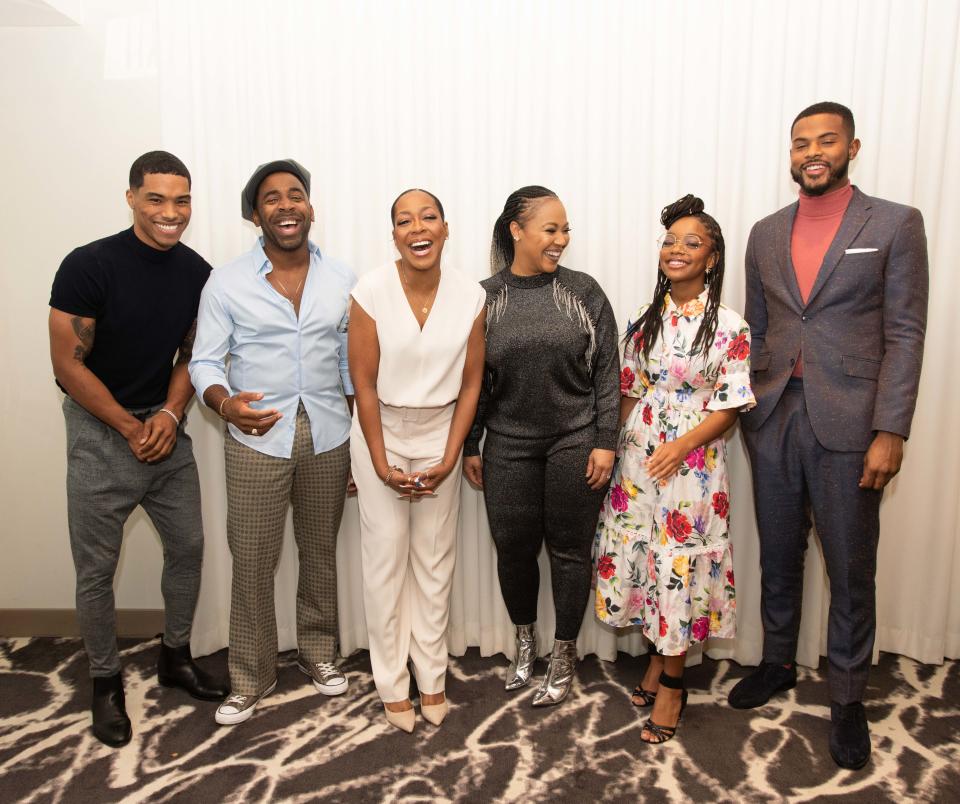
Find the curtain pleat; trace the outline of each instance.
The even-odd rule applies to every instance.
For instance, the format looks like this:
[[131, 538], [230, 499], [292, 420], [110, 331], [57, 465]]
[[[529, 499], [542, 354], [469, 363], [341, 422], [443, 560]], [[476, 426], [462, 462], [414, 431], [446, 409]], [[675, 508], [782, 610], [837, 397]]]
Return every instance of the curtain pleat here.
[[[926, 220], [931, 266], [930, 316], [920, 400], [902, 471], [884, 495], [879, 563], [877, 648], [932, 662], [960, 655], [960, 503], [960, 433], [956, 414], [955, 327], [958, 274], [952, 232], [960, 218], [960, 58], [960, 5], [955, 0], [774, 3], [763, 0], [676, 2], [529, 0], [522, 2], [261, 2], [256, 1], [158, 4], [162, 145], [181, 156], [194, 170], [194, 215], [187, 240], [216, 266], [250, 248], [257, 231], [239, 216], [239, 191], [257, 163], [291, 155], [313, 171], [314, 237], [324, 251], [348, 261], [359, 275], [392, 257], [388, 207], [400, 190], [420, 185], [440, 196], [448, 212], [451, 233], [444, 260], [481, 279], [487, 275], [490, 230], [507, 194], [523, 184], [545, 184], [564, 200], [574, 233], [563, 263], [596, 276], [610, 298], [621, 328], [653, 291], [659, 209], [689, 191], [701, 196], [724, 230], [728, 250], [724, 302], [743, 311], [743, 252], [751, 225], [797, 196], [788, 171], [789, 126], [798, 110], [818, 100], [838, 100], [854, 110], [863, 147], [850, 175], [864, 192], [919, 207]], [[449, 638], [454, 654], [476, 644], [485, 655], [512, 650], [512, 630], [499, 594], [494, 553], [479, 492], [464, 485]], [[191, 421], [201, 473], [207, 548], [193, 647], [202, 654], [226, 646], [230, 588], [221, 434], [216, 418], [206, 411]], [[753, 664], [760, 659], [759, 556], [749, 471], [739, 432], [729, 438], [739, 625], [737, 639], [708, 645], [709, 654]], [[356, 501], [348, 501], [339, 543], [341, 641], [345, 653], [366, 646]], [[807, 557], [799, 662], [815, 665], [825, 646], [828, 597], [823, 559], [813, 537]], [[289, 529], [276, 585], [281, 648], [294, 648], [295, 551]], [[580, 647], [610, 660], [618, 651], [643, 652], [640, 637], [602, 629], [587, 611]], [[548, 646], [553, 627], [547, 567], [542, 561], [540, 637]]]

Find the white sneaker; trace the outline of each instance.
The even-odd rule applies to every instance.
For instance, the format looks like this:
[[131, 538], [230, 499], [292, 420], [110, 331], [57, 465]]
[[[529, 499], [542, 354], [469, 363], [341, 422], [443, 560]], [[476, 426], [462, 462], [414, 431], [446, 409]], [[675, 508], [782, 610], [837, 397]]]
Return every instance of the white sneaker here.
[[331, 663], [307, 663], [302, 658], [298, 658], [297, 667], [305, 674], [311, 678], [316, 689], [324, 695], [333, 696], [342, 694], [348, 690], [348, 682], [342, 671], [335, 665]]
[[275, 679], [272, 684], [259, 695], [250, 695], [230, 694], [217, 709], [215, 715], [215, 721], [221, 725], [235, 725], [246, 721], [252, 716], [258, 704], [263, 698], [274, 690], [277, 683]]

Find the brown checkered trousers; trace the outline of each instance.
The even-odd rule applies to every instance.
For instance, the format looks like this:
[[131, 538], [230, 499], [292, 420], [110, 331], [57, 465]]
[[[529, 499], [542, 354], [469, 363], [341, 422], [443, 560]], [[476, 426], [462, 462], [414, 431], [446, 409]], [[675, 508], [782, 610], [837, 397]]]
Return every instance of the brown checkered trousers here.
[[297, 640], [301, 656], [309, 663], [330, 662], [336, 658], [338, 630], [337, 603], [336, 542], [342, 514], [350, 464], [349, 440], [327, 452], [314, 454], [309, 419], [302, 405], [298, 410], [292, 454], [289, 459], [265, 455], [238, 442], [228, 432], [225, 437], [225, 461], [228, 510], [227, 533], [233, 564], [229, 643], [229, 669], [233, 694], [259, 695], [275, 681], [278, 646], [274, 596], [274, 577], [280, 556], [287, 506], [292, 503], [294, 532], [299, 555], [299, 573], [296, 608]]

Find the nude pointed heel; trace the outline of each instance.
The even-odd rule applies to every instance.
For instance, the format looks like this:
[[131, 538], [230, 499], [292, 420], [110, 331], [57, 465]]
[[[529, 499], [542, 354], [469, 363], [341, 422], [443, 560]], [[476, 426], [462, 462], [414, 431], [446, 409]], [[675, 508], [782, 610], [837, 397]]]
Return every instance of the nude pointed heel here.
[[437, 704], [425, 704], [421, 703], [421, 713], [428, 722], [435, 726], [440, 726], [448, 713], [449, 709], [446, 699]]
[[384, 712], [386, 719], [390, 725], [407, 733], [411, 733], [414, 731], [416, 716], [413, 708], [398, 712], [391, 711], [384, 706]]

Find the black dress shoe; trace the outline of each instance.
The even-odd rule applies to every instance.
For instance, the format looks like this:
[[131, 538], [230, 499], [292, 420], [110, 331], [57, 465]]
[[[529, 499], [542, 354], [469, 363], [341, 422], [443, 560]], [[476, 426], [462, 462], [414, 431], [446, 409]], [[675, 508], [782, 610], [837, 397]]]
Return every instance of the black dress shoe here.
[[871, 751], [868, 725], [863, 705], [859, 702], [844, 704], [831, 702], [831, 729], [829, 746], [831, 755], [838, 766], [848, 769], [857, 770], [863, 767], [869, 759]]
[[91, 710], [93, 719], [92, 730], [95, 737], [108, 746], [119, 747], [128, 743], [132, 736], [131, 723], [125, 711], [125, 701], [121, 673], [106, 677], [94, 677], [93, 697]]
[[796, 686], [797, 680], [796, 668], [793, 664], [788, 668], [780, 664], [761, 662], [757, 669], [750, 675], [740, 680], [729, 693], [728, 702], [731, 707], [739, 709], [751, 709], [766, 704], [774, 694], [791, 689]]
[[217, 680], [197, 666], [191, 656], [189, 645], [174, 648], [166, 645], [161, 641], [158, 669], [158, 682], [165, 687], [179, 687], [196, 699], [207, 701], [223, 701], [229, 693], [229, 686]]

